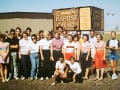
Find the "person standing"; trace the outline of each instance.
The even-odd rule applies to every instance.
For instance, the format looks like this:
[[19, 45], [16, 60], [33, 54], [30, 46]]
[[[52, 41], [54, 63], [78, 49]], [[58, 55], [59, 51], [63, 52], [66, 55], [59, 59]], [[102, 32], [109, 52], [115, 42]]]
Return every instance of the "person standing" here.
[[55, 64], [56, 62], [59, 58], [59, 56], [62, 52], [62, 47], [64, 44], [63, 39], [60, 38], [60, 33], [59, 32], [55, 32], [54, 34], [54, 38], [52, 40], [50, 48], [50, 60], [51, 60], [53, 65], [51, 65], [52, 67], [52, 74], [54, 74], [55, 68]]
[[9, 81], [7, 79], [7, 75], [8, 69], [7, 71], [8, 66], [7, 68], [9, 61], [9, 43], [4, 42], [5, 36], [6, 35], [1, 34], [0, 37], [0, 72], [2, 79], [3, 84], [4, 83]]
[[103, 38], [101, 34], [97, 34], [96, 38], [97, 36], [97, 41], [95, 45], [95, 57], [94, 55], [95, 66], [97, 74], [95, 80], [103, 80], [104, 68], [108, 66], [107, 65], [105, 58], [106, 52], [106, 46], [104, 40], [103, 42]]
[[39, 43], [38, 43], [36, 34], [32, 34], [31, 36], [31, 40], [32, 40], [30, 43], [30, 55], [31, 67], [30, 80], [34, 80], [33, 79], [37, 80], [38, 78], [39, 64], [40, 61], [39, 56], [39, 52], [40, 48]]
[[87, 34], [84, 34], [83, 37], [83, 41], [80, 46], [80, 52], [81, 50], [80, 55], [81, 53], [80, 57], [81, 63], [83, 74], [83, 79], [87, 80], [88, 78], [89, 70], [91, 66], [90, 52], [90, 48], [89, 37]]
[[115, 79], [117, 79], [116, 68], [117, 70], [117, 61], [119, 60], [119, 56], [118, 51], [120, 47], [120, 41], [116, 39], [116, 32], [112, 31], [111, 34], [111, 39], [107, 41], [107, 48], [109, 49], [109, 53], [108, 57], [110, 61], [113, 74], [112, 73], [112, 77], [113, 81]]
[[[41, 76], [40, 80], [43, 80], [45, 77], [46, 80], [50, 78], [51, 77], [50, 68], [51, 67], [50, 64], [51, 64], [50, 61], [50, 51], [51, 39], [50, 36], [49, 38], [50, 34], [49, 32], [44, 32], [43, 36], [44, 34], [44, 39], [41, 39], [39, 43], [40, 45], [40, 49], [41, 63], [41, 68], [39, 68], [43, 70], [41, 70], [40, 74], [41, 72]], [[42, 66], [42, 64], [43, 64], [43, 65]], [[43, 68], [44, 69], [42, 69], [42, 68]]]
[[30, 43], [30, 40], [28, 38], [28, 34], [25, 32], [23, 32], [22, 37], [23, 37], [19, 42], [19, 57], [21, 61], [22, 77], [23, 75], [22, 80], [23, 80], [27, 78], [28, 78], [29, 74], [29, 68], [30, 64], [29, 66], [30, 62], [29, 64], [30, 60], [29, 56], [30, 52], [30, 45], [29, 47]]
[[[11, 60], [10, 67], [12, 64], [13, 69], [13, 75], [14, 79], [18, 80], [18, 63], [17, 59], [18, 61], [18, 56], [19, 44], [19, 40], [16, 36], [15, 34], [15, 30], [13, 29], [11, 29], [10, 32], [10, 37], [6, 40], [10, 45], [10, 55], [12, 62]], [[11, 76], [9, 75], [9, 79], [11, 79]], [[12, 73], [12, 72], [9, 72], [9, 74]]]

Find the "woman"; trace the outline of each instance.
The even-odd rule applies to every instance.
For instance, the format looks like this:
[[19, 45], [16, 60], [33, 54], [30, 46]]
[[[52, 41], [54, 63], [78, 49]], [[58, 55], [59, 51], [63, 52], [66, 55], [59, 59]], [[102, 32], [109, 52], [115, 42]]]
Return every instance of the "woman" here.
[[89, 36], [86, 34], [84, 34], [83, 37], [83, 42], [82, 42], [80, 47], [81, 55], [80, 57], [82, 69], [83, 71], [83, 77], [84, 75], [83, 79], [87, 80], [88, 79], [89, 69], [91, 65], [90, 52], [90, 44], [88, 40], [89, 40]]
[[21, 63], [22, 75], [23, 75], [22, 80], [23, 80], [29, 76], [30, 72], [29, 70], [30, 66], [30, 60], [29, 56], [30, 52], [30, 45], [29, 47], [30, 43], [30, 40], [28, 38], [28, 34], [25, 32], [23, 32], [22, 37], [23, 37], [19, 42], [19, 58], [21, 59]]
[[107, 65], [105, 59], [106, 50], [105, 47], [105, 42], [101, 40], [103, 39], [103, 38], [101, 34], [99, 34], [96, 36], [97, 40], [97, 41], [95, 45], [95, 54], [94, 58], [96, 71], [97, 73], [95, 81], [96, 80], [103, 80], [104, 69], [106, 66]]
[[43, 63], [42, 67], [40, 67], [44, 69], [41, 71], [44, 71], [40, 73], [42, 73], [41, 78], [42, 81], [45, 77], [46, 80], [50, 78], [51, 74], [50, 73], [50, 50], [51, 40], [50, 33], [48, 32], [44, 32], [43, 36], [44, 34], [44, 39], [41, 39], [40, 42], [40, 53], [41, 59], [41, 63]]
[[38, 75], [39, 63], [40, 59], [39, 61], [39, 45], [37, 41], [37, 37], [34, 33], [31, 37], [32, 42], [30, 42], [30, 55], [31, 65], [31, 69], [30, 80], [37, 79], [38, 79]]
[[5, 37], [4, 36], [2, 33], [0, 36], [0, 72], [2, 79], [3, 84], [4, 82], [8, 82], [7, 77], [7, 66], [9, 62], [9, 43], [3, 42]]
[[62, 51], [64, 55], [66, 61], [70, 61], [70, 57], [72, 56], [76, 58], [74, 59], [77, 59], [76, 56], [77, 51], [76, 53], [76, 47], [73, 41], [73, 39], [72, 35], [69, 35], [68, 38], [68, 43], [67, 43], [63, 46], [63, 50]]
[[70, 78], [71, 76], [74, 83], [77, 82], [82, 82], [82, 71], [81, 67], [78, 62], [74, 62], [76, 61], [74, 57], [71, 57], [70, 60], [69, 67], [70, 65], [71, 73], [70, 71], [68, 75]]
[[77, 61], [79, 61], [80, 53], [80, 46], [79, 39], [78, 35], [75, 35], [74, 37], [74, 41], [73, 41], [75, 45], [76, 49], [75, 48], [76, 52], [75, 50], [76, 53]]

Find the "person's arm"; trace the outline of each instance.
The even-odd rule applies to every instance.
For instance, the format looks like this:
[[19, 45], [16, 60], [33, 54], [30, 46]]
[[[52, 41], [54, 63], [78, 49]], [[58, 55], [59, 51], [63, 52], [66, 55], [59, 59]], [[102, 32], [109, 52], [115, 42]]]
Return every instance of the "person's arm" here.
[[80, 54], [80, 43], [79, 45], [76, 52], [77, 52], [77, 60], [81, 59], [79, 58]]
[[43, 51], [43, 46], [41, 44], [40, 49], [40, 53], [42, 62], [44, 60]]
[[86, 59], [87, 62], [90, 54], [90, 45], [89, 45], [87, 54]]
[[53, 44], [52, 46], [53, 42], [52, 40], [50, 47], [50, 60], [53, 61], [54, 61], [53, 52]]
[[104, 41], [104, 52], [103, 60], [105, 60], [106, 56], [106, 46], [105, 45], [106, 45]]

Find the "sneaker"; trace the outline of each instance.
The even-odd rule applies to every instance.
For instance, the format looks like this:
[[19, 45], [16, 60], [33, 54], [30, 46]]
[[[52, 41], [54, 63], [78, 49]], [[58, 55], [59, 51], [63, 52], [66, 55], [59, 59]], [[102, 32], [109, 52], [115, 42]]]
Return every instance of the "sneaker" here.
[[55, 75], [52, 75], [52, 79], [54, 76]]
[[42, 78], [41, 76], [40, 80], [44, 80], [43, 76]]
[[37, 76], [33, 77], [36, 79], [34, 80], [38, 80], [38, 77]]
[[57, 84], [54, 82], [50, 85], [53, 86]]
[[20, 79], [18, 77], [14, 77], [15, 81], [16, 80]]
[[115, 80], [117, 79], [117, 76], [115, 72], [112, 76], [112, 79]]
[[62, 79], [61, 84], [63, 84], [64, 83]]
[[25, 80], [25, 77], [22, 77], [21, 80]]
[[2, 83], [5, 83], [5, 80], [2, 80]]
[[46, 81], [47, 80], [50, 78], [46, 77]]

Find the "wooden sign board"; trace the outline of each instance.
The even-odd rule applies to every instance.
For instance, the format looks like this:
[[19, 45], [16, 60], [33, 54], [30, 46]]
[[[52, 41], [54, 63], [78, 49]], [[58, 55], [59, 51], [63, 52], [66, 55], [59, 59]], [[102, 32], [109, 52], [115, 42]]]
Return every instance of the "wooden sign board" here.
[[78, 8], [74, 8], [70, 9], [65, 9], [61, 10], [63, 9], [59, 10], [55, 10], [53, 11], [54, 19], [54, 29], [55, 31], [58, 26], [62, 26], [65, 30], [79, 30], [79, 19], [78, 12]]
[[89, 6], [87, 7], [81, 7], [75, 8], [61, 9], [53, 10], [54, 19], [53, 21], [54, 29], [55, 31], [58, 26], [62, 26], [65, 30], [75, 30], [88, 31], [93, 30], [97, 31], [95, 30], [99, 31], [102, 30], [103, 32], [104, 28], [104, 11], [105, 10], [94, 7]]

